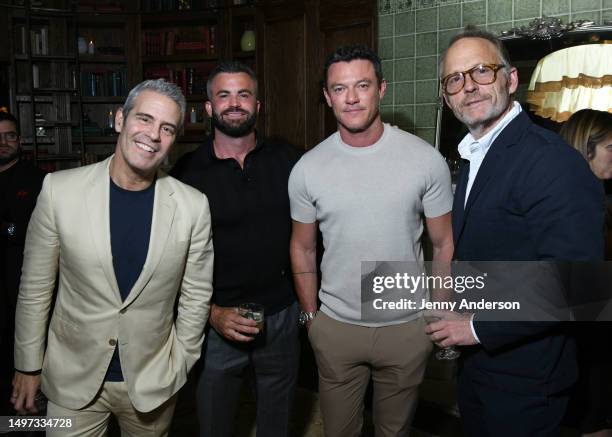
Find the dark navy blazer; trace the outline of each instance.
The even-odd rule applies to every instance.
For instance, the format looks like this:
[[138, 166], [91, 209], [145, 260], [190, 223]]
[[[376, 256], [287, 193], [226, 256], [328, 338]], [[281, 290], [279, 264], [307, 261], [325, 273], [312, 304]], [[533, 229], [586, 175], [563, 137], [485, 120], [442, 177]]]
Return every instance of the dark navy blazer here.
[[[479, 170], [464, 209], [464, 202], [470, 164], [463, 165], [454, 201], [452, 216], [456, 259], [476, 261], [583, 260], [603, 260], [603, 235], [604, 195], [601, 183], [595, 178], [583, 157], [557, 135], [534, 124], [525, 112], [521, 112], [499, 135], [490, 148]], [[476, 314], [473, 325], [482, 345], [466, 349], [463, 361], [462, 378], [494, 388], [520, 393], [546, 395], [556, 393], [572, 385], [577, 375], [574, 344], [565, 333], [563, 324], [548, 322], [479, 322]]]

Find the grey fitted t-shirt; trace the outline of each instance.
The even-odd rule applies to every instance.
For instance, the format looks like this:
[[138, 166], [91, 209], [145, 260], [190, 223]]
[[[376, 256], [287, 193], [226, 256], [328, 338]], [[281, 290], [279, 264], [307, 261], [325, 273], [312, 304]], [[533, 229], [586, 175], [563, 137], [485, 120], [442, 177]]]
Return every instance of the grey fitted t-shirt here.
[[437, 217], [448, 213], [452, 207], [452, 195], [449, 169], [440, 154], [428, 142], [385, 123], [383, 135], [375, 144], [365, 147], [353, 147], [343, 143], [338, 131], [304, 155], [294, 167], [289, 180], [289, 191], [292, 219], [304, 223], [318, 222], [323, 236], [324, 253], [321, 266], [322, 274], [319, 296], [322, 303], [321, 310], [336, 320], [366, 326], [384, 326], [408, 321], [418, 317], [417, 312], [404, 311], [384, 321], [362, 319], [361, 298], [361, 261], [423, 261], [423, 254], [420, 240], [423, 229], [423, 214], [427, 217]]

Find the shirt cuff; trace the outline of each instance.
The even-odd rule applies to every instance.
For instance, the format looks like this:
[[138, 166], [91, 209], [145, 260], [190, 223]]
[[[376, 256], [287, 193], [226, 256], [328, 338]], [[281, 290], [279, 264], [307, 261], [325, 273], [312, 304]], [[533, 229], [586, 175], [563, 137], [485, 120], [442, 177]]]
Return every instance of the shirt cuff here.
[[474, 318], [475, 314], [472, 314], [470, 320], [470, 326], [472, 334], [478, 344], [480, 344], [481, 343], [476, 333], [474, 326]]
[[42, 369], [37, 370], [33, 371], [24, 371], [17, 369], [14, 370], [16, 371], [23, 374], [28, 375], [39, 375], [42, 373]]

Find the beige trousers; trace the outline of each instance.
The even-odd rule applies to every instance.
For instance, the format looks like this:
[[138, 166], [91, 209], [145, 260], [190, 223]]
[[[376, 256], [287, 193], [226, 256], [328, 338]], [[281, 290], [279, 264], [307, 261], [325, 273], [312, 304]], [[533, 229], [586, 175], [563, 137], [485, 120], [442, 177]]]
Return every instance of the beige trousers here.
[[48, 429], [46, 435], [54, 437], [102, 437], [106, 436], [110, 415], [114, 414], [118, 421], [122, 437], [163, 437], [168, 435], [176, 401], [176, 395], [172, 397], [155, 410], [145, 413], [137, 411], [133, 406], [128, 395], [127, 385], [123, 382], [105, 382], [91, 404], [79, 410], [71, 410], [49, 401], [47, 408], [47, 417], [54, 417], [62, 416], [72, 418], [74, 425], [71, 429]]
[[409, 435], [411, 422], [417, 403], [418, 387], [423, 378], [427, 359], [432, 349], [432, 343], [425, 334], [425, 324], [422, 318], [402, 324], [377, 328], [366, 327], [340, 322], [319, 311], [309, 330], [309, 338], [315, 354], [319, 372], [319, 395], [326, 437], [346, 437], [361, 436], [363, 422], [364, 396], [371, 377], [373, 382], [373, 419], [376, 437], [401, 437]]

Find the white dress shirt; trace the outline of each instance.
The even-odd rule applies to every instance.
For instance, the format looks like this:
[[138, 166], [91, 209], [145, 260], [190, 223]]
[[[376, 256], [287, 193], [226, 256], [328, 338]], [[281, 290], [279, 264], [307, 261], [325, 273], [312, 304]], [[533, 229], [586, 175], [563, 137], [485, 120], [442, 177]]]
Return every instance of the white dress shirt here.
[[476, 140], [469, 132], [458, 145], [458, 150], [461, 158], [470, 161], [469, 177], [464, 202], [465, 206], [471, 189], [480, 167], [490, 147], [501, 132], [522, 110], [521, 105], [517, 102], [513, 102], [513, 107], [493, 128], [482, 137]]
[[[501, 132], [522, 110], [521, 105], [515, 101], [511, 110], [488, 132], [482, 137], [477, 140], [469, 132], [458, 145], [458, 149], [460, 156], [470, 162], [469, 174], [464, 201], [464, 206], [466, 205], [469, 194], [480, 167], [486, 155], [492, 144]], [[475, 331], [473, 322], [474, 314], [470, 320], [470, 325], [472, 333], [476, 341], [481, 343]]]

